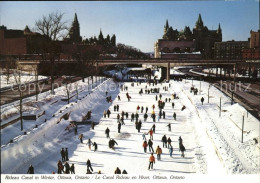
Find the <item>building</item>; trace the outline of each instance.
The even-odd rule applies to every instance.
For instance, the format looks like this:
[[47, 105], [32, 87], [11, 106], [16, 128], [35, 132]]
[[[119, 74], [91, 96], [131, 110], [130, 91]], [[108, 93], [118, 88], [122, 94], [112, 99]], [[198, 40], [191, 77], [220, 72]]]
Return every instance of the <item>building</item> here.
[[221, 59], [236, 60], [240, 60], [243, 58], [242, 55], [242, 50], [247, 49], [250, 47], [249, 41], [237, 41], [231, 40], [233, 41], [220, 42], [216, 42], [214, 45], [214, 55], [215, 59]]
[[155, 42], [154, 49], [155, 58], [161, 58], [167, 53], [173, 55], [175, 55], [171, 53], [185, 53], [186, 55], [191, 54], [191, 55], [187, 57], [192, 57], [198, 54], [192, 54], [192, 52], [200, 52], [200, 57], [207, 58], [209, 59], [214, 57], [214, 42], [222, 42], [222, 30], [219, 23], [218, 30], [209, 30], [206, 25], [205, 27], [203, 22], [200, 13], [198, 19], [192, 32], [188, 26], [185, 26], [184, 30], [179, 31], [176, 29], [174, 30], [168, 23], [168, 19], [164, 28], [164, 33], [163, 37]]
[[260, 59], [260, 30], [257, 31], [259, 32], [255, 32], [251, 30], [250, 33], [250, 48], [244, 49], [242, 51], [242, 58], [246, 60], [255, 60]]
[[9, 55], [9, 56], [13, 55], [13, 56], [17, 55], [32, 54], [36, 54], [40, 52], [40, 48], [42, 43], [48, 41], [48, 37], [40, 34], [39, 33], [31, 32], [27, 25], [24, 30], [18, 30], [6, 29], [8, 28], [2, 25], [3, 26], [0, 26], [0, 55], [3, 56]]
[[259, 32], [255, 32], [251, 30], [250, 33], [251, 37], [250, 35], [250, 48], [259, 48], [260, 46], [260, 30], [257, 31]]
[[80, 27], [79, 23], [76, 12], [74, 16], [74, 22], [73, 20], [72, 25], [69, 31], [69, 38], [66, 38], [65, 41], [67, 41], [71, 43], [81, 43], [82, 41], [82, 37], [80, 35]]

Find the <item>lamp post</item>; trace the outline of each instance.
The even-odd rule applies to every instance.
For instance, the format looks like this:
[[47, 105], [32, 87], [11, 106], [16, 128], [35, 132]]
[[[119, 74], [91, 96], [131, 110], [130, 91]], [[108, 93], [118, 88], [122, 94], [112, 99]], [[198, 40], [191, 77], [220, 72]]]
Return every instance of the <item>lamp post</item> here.
[[211, 85], [209, 83], [208, 92], [208, 104], [209, 102], [209, 90]]

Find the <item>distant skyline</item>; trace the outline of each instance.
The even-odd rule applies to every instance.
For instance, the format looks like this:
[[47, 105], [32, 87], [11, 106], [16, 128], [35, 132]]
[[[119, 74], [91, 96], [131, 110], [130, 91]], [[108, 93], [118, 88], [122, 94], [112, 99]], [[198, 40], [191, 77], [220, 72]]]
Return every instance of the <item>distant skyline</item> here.
[[9, 29], [24, 29], [27, 24], [31, 28], [35, 26], [35, 21], [52, 12], [59, 11], [57, 12], [65, 13], [64, 18], [68, 23], [67, 25], [70, 27], [76, 11], [80, 25], [80, 33], [83, 39], [93, 36], [98, 36], [101, 28], [103, 35], [111, 34], [115, 34], [117, 38], [117, 43], [121, 43], [135, 47], [145, 52], [152, 52], [154, 44], [156, 40], [162, 38], [166, 19], [169, 21], [169, 25], [176, 29], [180, 30], [187, 26], [193, 29], [200, 13], [205, 26], [211, 29], [217, 29], [219, 23], [221, 24], [223, 41], [231, 40], [242, 41], [246, 41], [250, 36], [250, 30], [258, 31], [259, 27], [259, 0], [251, 0], [247, 1], [120, 1], [109, 2], [105, 1], [52, 1], [41, 1], [37, 2], [29, 1], [11, 2], [5, 1], [0, 2], [0, 24], [5, 26]]

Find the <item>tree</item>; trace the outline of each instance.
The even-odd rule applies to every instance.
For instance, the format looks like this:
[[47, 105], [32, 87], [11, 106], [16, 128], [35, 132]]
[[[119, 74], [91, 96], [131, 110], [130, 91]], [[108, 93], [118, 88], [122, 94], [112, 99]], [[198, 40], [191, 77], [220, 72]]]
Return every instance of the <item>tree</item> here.
[[42, 49], [43, 47], [42, 53], [46, 56], [42, 56], [46, 58], [50, 61], [51, 71], [51, 94], [54, 94], [54, 79], [55, 61], [58, 57], [59, 60], [59, 57], [61, 50], [60, 46], [54, 41], [56, 41], [68, 35], [68, 28], [66, 24], [67, 22], [63, 20], [64, 13], [53, 12], [48, 15], [44, 16], [40, 19], [36, 21], [35, 26], [35, 31], [39, 32], [39, 33], [47, 36], [50, 38], [49, 42], [43, 44]]
[[46, 16], [44, 16], [40, 19], [36, 21], [35, 26], [36, 26], [35, 29], [38, 33], [48, 36], [50, 39], [55, 41], [66, 37], [68, 32], [68, 28], [66, 24], [67, 22], [63, 20], [64, 13], [53, 12]]

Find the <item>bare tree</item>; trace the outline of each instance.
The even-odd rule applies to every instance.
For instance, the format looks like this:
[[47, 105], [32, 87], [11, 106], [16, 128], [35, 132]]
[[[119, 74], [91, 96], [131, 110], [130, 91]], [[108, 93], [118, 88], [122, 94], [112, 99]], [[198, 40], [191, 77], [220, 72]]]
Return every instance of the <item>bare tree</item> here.
[[55, 64], [55, 60], [58, 59], [60, 54], [61, 50], [60, 46], [54, 41], [56, 41], [67, 36], [68, 35], [68, 31], [67, 22], [63, 20], [64, 13], [53, 12], [48, 15], [44, 16], [40, 19], [36, 21], [35, 26], [35, 30], [41, 34], [48, 36], [50, 40], [49, 43], [45, 44], [43, 47], [43, 56], [44, 54], [43, 59], [47, 59], [47, 61], [50, 61], [50, 65], [51, 69], [50, 68], [51, 76], [51, 94], [54, 94], [54, 80]]
[[24, 93], [26, 90], [26, 83], [30, 81], [30, 77], [27, 76], [23, 74], [22, 70], [16, 69], [15, 69], [13, 74], [16, 85], [18, 85], [18, 88], [17, 88], [19, 95], [19, 104], [18, 108], [20, 116], [21, 124], [21, 131], [23, 131], [23, 103]]
[[39, 32], [40, 34], [47, 35], [50, 39], [55, 41], [65, 37], [67, 36], [68, 28], [66, 24], [67, 24], [67, 21], [63, 21], [63, 19], [64, 13], [53, 12], [46, 16], [44, 16], [40, 19], [36, 21], [35, 26], [36, 26], [35, 28], [36, 32]]

